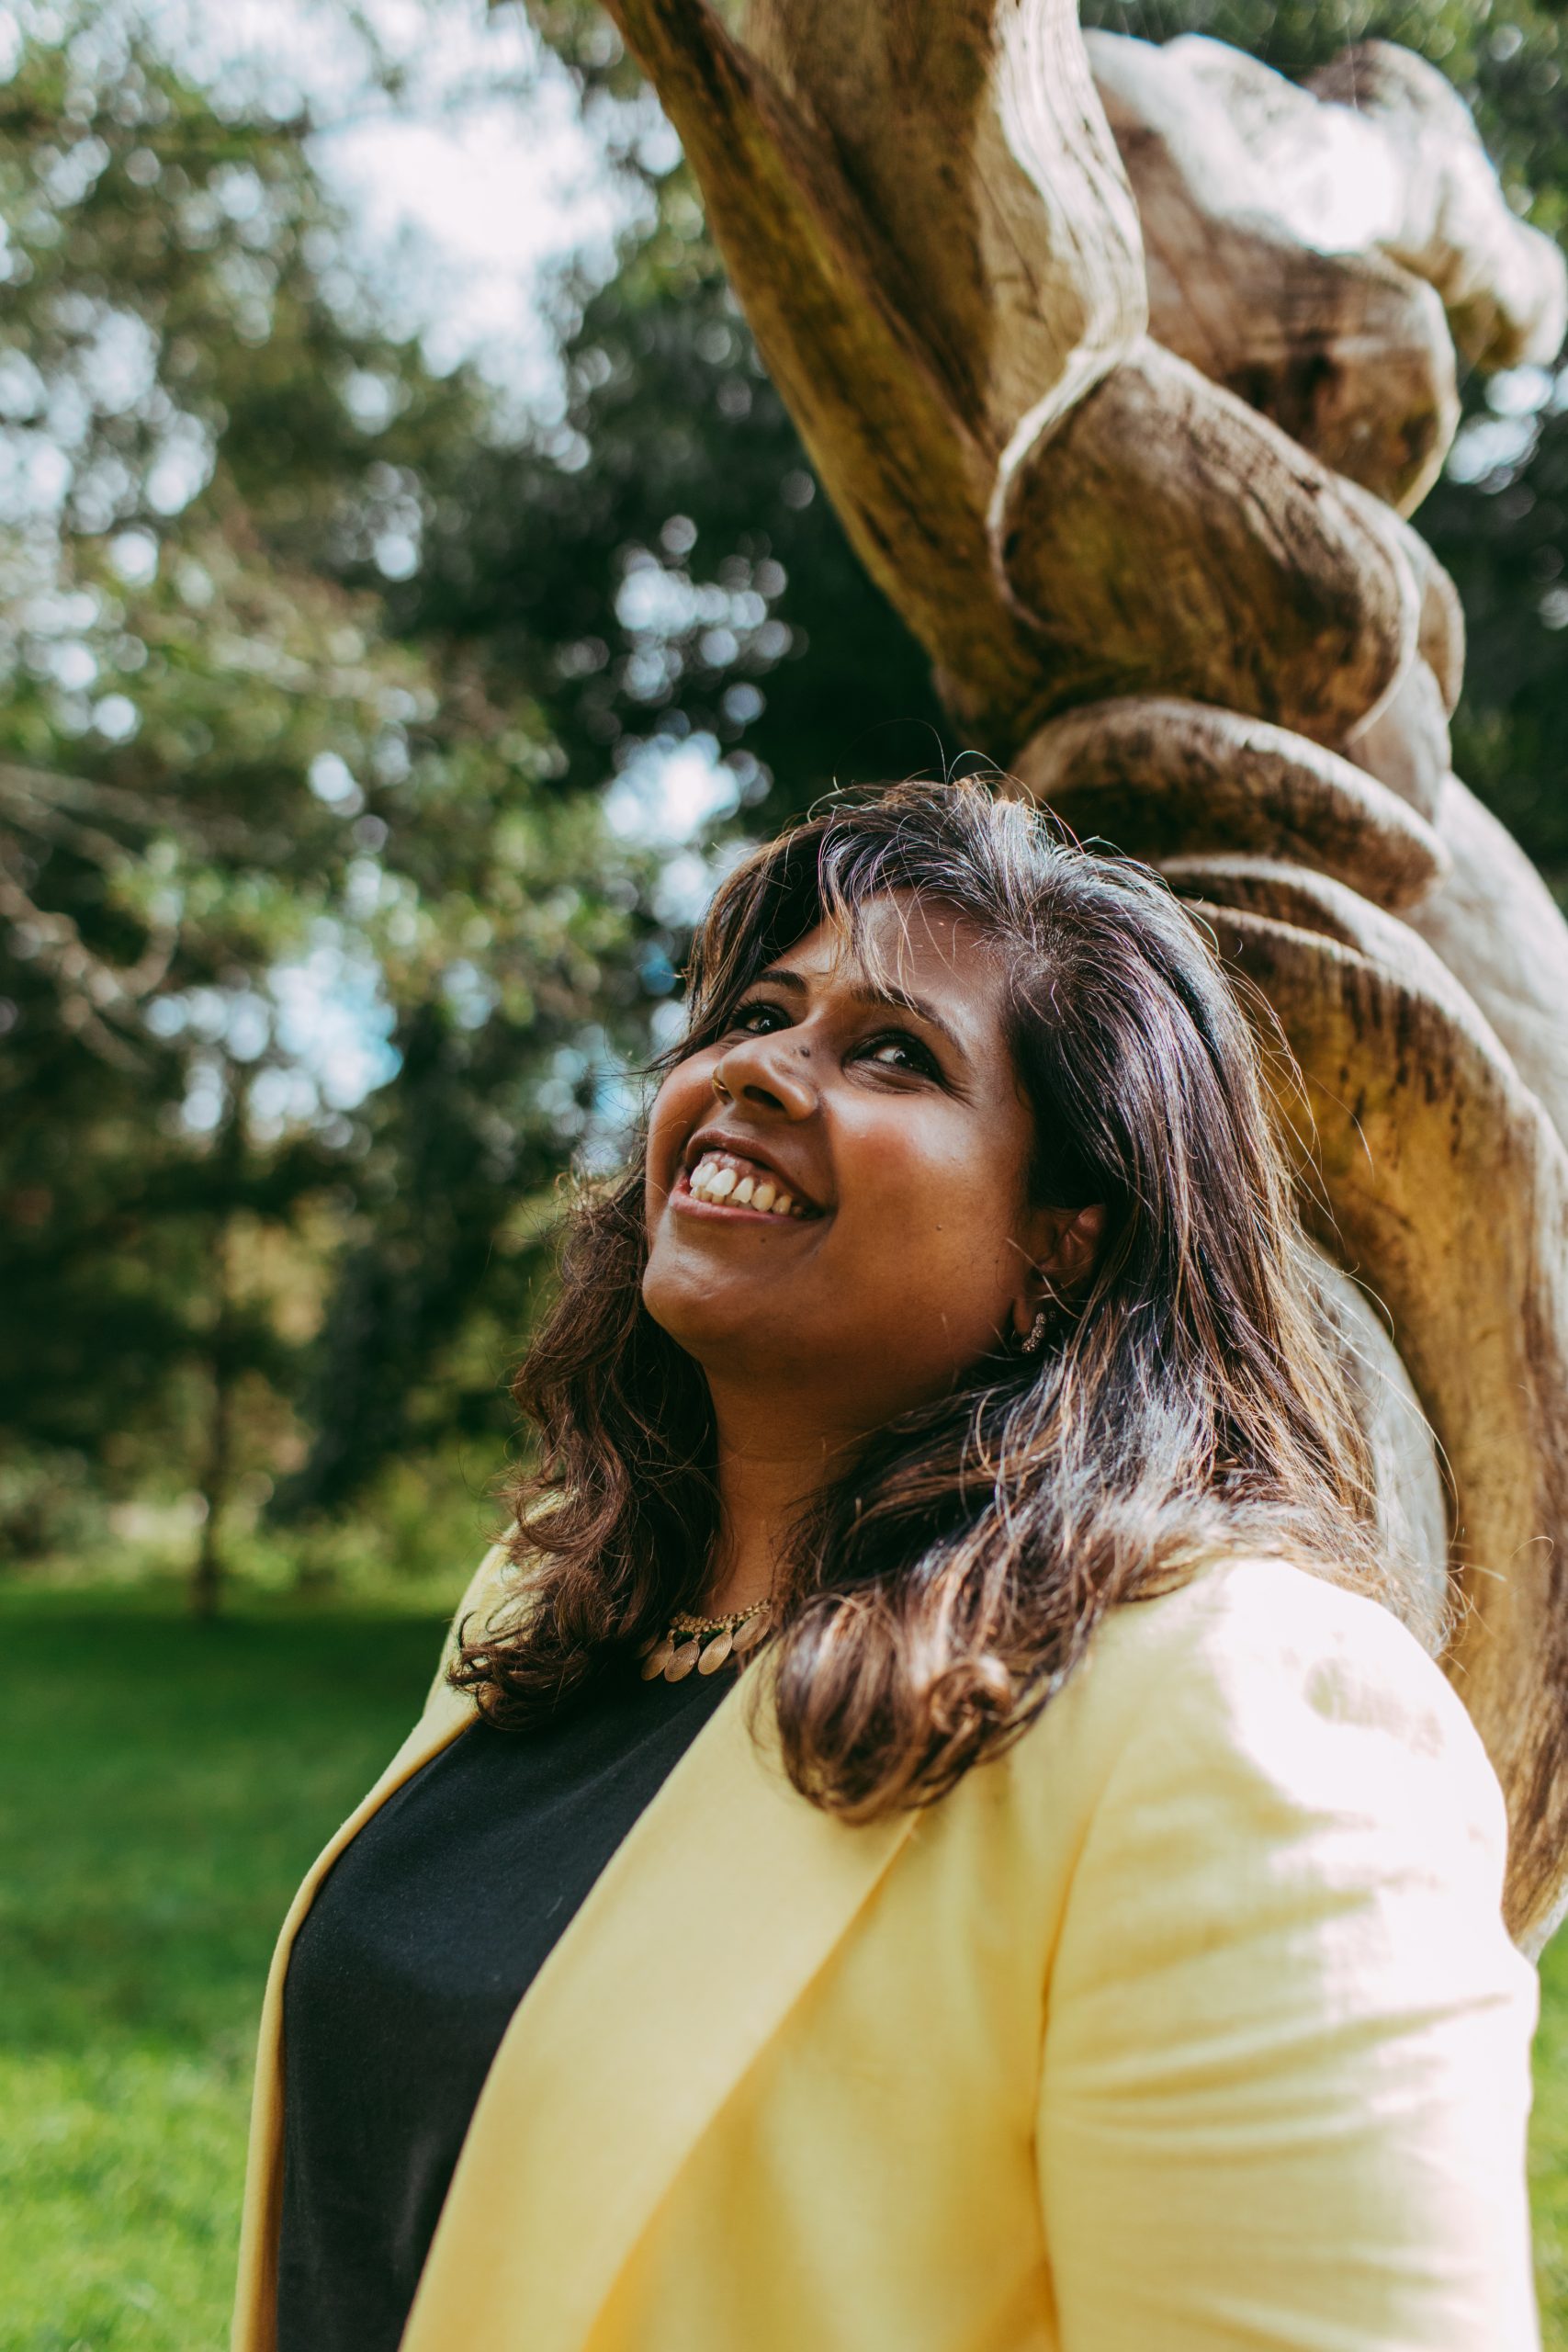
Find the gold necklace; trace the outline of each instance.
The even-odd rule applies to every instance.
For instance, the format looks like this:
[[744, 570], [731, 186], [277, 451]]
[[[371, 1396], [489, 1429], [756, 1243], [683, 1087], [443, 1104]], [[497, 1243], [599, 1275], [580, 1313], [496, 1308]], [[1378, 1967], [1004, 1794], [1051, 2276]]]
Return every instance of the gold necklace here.
[[717, 1672], [728, 1662], [750, 1650], [765, 1634], [771, 1602], [766, 1598], [745, 1610], [722, 1617], [701, 1618], [680, 1612], [673, 1615], [665, 1633], [648, 1645], [642, 1656], [641, 1675], [645, 1681], [661, 1678], [673, 1683], [683, 1679], [694, 1668], [705, 1676]]

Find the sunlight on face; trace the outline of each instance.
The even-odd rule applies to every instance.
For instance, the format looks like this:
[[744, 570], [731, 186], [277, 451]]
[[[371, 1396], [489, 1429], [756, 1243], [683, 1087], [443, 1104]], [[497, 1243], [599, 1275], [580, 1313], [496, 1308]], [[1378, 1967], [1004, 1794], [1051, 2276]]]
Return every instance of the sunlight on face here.
[[723, 1036], [678, 1065], [661, 1087], [651, 1118], [646, 1165], [649, 1257], [643, 1293], [650, 1315], [716, 1379], [788, 1384], [792, 1402], [809, 1392], [828, 1420], [865, 1430], [938, 1393], [1028, 1318], [1029, 1272], [1047, 1242], [1046, 1227], [1024, 1198], [1033, 1133], [1004, 1036], [1004, 963], [968, 921], [945, 906], [889, 894], [867, 906], [858, 953], [838, 932], [820, 925], [774, 963], [741, 999]]

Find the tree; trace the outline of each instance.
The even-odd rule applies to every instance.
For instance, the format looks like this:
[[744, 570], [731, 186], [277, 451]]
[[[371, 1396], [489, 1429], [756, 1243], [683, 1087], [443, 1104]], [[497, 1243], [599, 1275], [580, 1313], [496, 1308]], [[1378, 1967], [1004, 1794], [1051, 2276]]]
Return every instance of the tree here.
[[[584, 774], [659, 729], [709, 727], [728, 686], [764, 676], [743, 634], [734, 662], [694, 678], [689, 665], [640, 702], [621, 682], [638, 645], [615, 615], [623, 548], [650, 549], [669, 571], [710, 589], [759, 530], [788, 578], [768, 616], [793, 633], [795, 658], [772, 658], [777, 630], [765, 641], [765, 709], [736, 736], [739, 777], [754, 791], [750, 756], [768, 771], [770, 796], [741, 820], [758, 828], [809, 798], [832, 775], [927, 765], [968, 745], [927, 686], [928, 667], [841, 539], [826, 500], [790, 508], [780, 486], [802, 497], [810, 462], [756, 358], [754, 343], [723, 277], [691, 173], [649, 131], [641, 78], [594, 0], [550, 0], [532, 11], [624, 164], [646, 180], [649, 204], [615, 280], [567, 332], [570, 411], [553, 440], [502, 455], [491, 507], [520, 560], [505, 567], [514, 582], [542, 560], [550, 588], [516, 612], [513, 644], [550, 695], [553, 665], [564, 662], [557, 720]], [[1568, 674], [1558, 657], [1562, 437], [1568, 430], [1545, 370], [1497, 383], [1469, 371], [1459, 462], [1424, 507], [1423, 528], [1462, 589], [1473, 651], [1456, 728], [1462, 769], [1552, 879], [1565, 871], [1552, 745], [1568, 721]], [[1441, 7], [1277, 5], [1277, 0], [1089, 0], [1083, 21], [1158, 41], [1197, 30], [1233, 43], [1292, 76], [1305, 76], [1355, 40], [1387, 37], [1438, 63], [1469, 102], [1510, 188], [1541, 225], [1555, 232], [1568, 210], [1568, 163], [1560, 98], [1564, 32], [1560, 10], [1499, 0], [1483, 14], [1461, 0]], [[659, 536], [665, 522], [683, 515], [698, 525], [691, 549], [672, 556]], [[555, 551], [570, 543], [577, 605], [560, 607]], [[552, 447], [587, 454], [575, 472], [558, 468]], [[698, 630], [671, 627], [683, 666]], [[587, 673], [569, 674], [601, 644], [606, 658]], [[606, 477], [639, 504], [617, 511]], [[852, 746], [841, 713], [857, 714]]]
[[[222, 1500], [243, 1454], [233, 1399], [248, 1384], [264, 1457], [305, 1395], [310, 1355], [259, 1298], [236, 1295], [234, 1251], [248, 1230], [293, 1230], [324, 1202], [344, 1236], [351, 1301], [372, 1229], [435, 1292], [460, 1275], [408, 1234], [405, 1170], [423, 1148], [432, 1068], [452, 1074], [441, 1108], [479, 1174], [442, 1196], [451, 1216], [475, 1210], [469, 1255], [482, 1259], [516, 1193], [555, 1167], [569, 1119], [536, 1100], [561, 1052], [601, 1019], [598, 956], [619, 952], [636, 891], [593, 809], [547, 789], [561, 760], [528, 693], [394, 640], [384, 592], [416, 559], [424, 454], [483, 440], [488, 398], [471, 376], [434, 377], [414, 345], [378, 328], [306, 152], [307, 124], [220, 110], [150, 46], [107, 29], [89, 9], [58, 37], [28, 41], [0, 104], [0, 184], [9, 279], [0, 389], [11, 503], [1, 541], [7, 691], [0, 722], [0, 913], [4, 918], [0, 1283], [10, 1310], [0, 1361], [0, 1420], [31, 1468], [13, 1482], [14, 1537], [37, 1525], [39, 1491], [96, 1477], [107, 1491], [197, 1485], [209, 1506], [197, 1594], [212, 1600]], [[356, 997], [354, 1047], [385, 1089], [340, 1083], [315, 1032], [346, 994]], [[429, 1351], [470, 1295], [410, 1318], [392, 1375], [406, 1390], [429, 1372]], [[485, 1086], [465, 1088], [479, 1026], [488, 1034]]]
[[[1568, 1197], [1567, 929], [1515, 845], [1449, 771], [1449, 724], [1464, 666], [1458, 602], [1447, 573], [1401, 517], [1429, 488], [1461, 418], [1456, 366], [1544, 371], [1562, 340], [1568, 291], [1561, 254], [1510, 209], [1447, 82], [1408, 50], [1365, 41], [1328, 60], [1299, 90], [1235, 51], [1082, 39], [1070, 0], [921, 13], [795, 0], [753, 8], [738, 36], [701, 0], [615, 0], [678, 131], [760, 345], [861, 558], [930, 652], [949, 710], [1039, 795], [1163, 861], [1283, 1022], [1303, 1075], [1280, 1080], [1287, 1109], [1316, 1125], [1323, 1242], [1376, 1283], [1393, 1327], [1389, 1381], [1411, 1374], [1445, 1449], [1457, 1496], [1454, 1552], [1425, 1563], [1440, 1586], [1452, 1566], [1472, 1610], [1450, 1658], [1509, 1790], [1515, 1825], [1509, 1912], [1520, 1934], [1543, 1937], [1561, 1900], [1568, 1781], [1554, 1693], [1568, 1627], [1529, 1546], [1549, 1555], [1568, 1520], [1568, 1298], [1561, 1290]], [[1432, 1527], [1437, 1463], [1428, 1440], [1408, 1431], [1382, 1461], [1389, 1520]], [[1483, 1310], [1450, 1277], [1461, 1248], [1479, 1265]], [[1388, 1341], [1363, 1301], [1351, 1354]], [[1315, 212], [1333, 193], [1345, 214], [1325, 254]]]

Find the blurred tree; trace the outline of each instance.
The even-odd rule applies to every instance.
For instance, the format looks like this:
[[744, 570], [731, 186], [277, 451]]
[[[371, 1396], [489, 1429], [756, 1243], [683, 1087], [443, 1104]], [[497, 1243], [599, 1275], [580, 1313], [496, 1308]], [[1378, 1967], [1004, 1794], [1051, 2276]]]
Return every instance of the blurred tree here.
[[[417, 464], [420, 563], [380, 591], [399, 636], [488, 700], [525, 695], [549, 747], [547, 800], [558, 808], [604, 794], [624, 831], [651, 848], [621, 940], [597, 960], [604, 1021], [558, 1048], [548, 1100], [557, 1125], [526, 1172], [508, 1163], [510, 1181], [526, 1198], [571, 1146], [602, 1132], [592, 1098], [611, 1095], [617, 1054], [640, 1050], [650, 1010], [671, 992], [714, 866], [692, 852], [659, 862], [660, 773], [675, 753], [707, 781], [705, 841], [722, 861], [727, 838], [778, 823], [833, 782], [938, 766], [963, 749], [944, 730], [919, 650], [862, 572], [813, 477], [728, 291], [675, 149], [600, 19], [583, 15], [566, 45], [611, 158], [642, 184], [640, 219], [607, 286], [558, 288], [564, 411], [471, 435], [432, 435]], [[511, 1258], [491, 1170], [498, 1105], [519, 1093], [515, 1039], [493, 1015], [466, 1034], [407, 1032], [402, 1072], [372, 1108], [400, 1188], [381, 1196], [328, 1312], [307, 1415], [315, 1436], [309, 1462], [279, 1499], [286, 1512], [331, 1507], [350, 1499], [389, 1451], [449, 1428], [498, 1428], [497, 1363], [514, 1353], [525, 1325], [532, 1249]], [[495, 1335], [486, 1365], [464, 1350], [477, 1312]], [[372, 578], [365, 555], [340, 574], [353, 587]], [[470, 1385], [449, 1368], [466, 1355]], [[479, 959], [493, 983], [493, 948]]]
[[[221, 111], [166, 62], [87, 10], [62, 34], [27, 41], [0, 99], [0, 198], [7, 308], [0, 341], [0, 944], [1, 1425], [37, 1475], [10, 1482], [14, 1539], [27, 1532], [41, 1481], [197, 1489], [207, 1507], [196, 1595], [214, 1599], [221, 1508], [246, 1453], [233, 1403], [246, 1382], [298, 1402], [312, 1364], [258, 1301], [235, 1296], [232, 1238], [238, 1223], [288, 1225], [322, 1194], [339, 1204], [345, 1304], [323, 1345], [336, 1419], [308, 1498], [331, 1502], [364, 1470], [348, 1436], [362, 1390], [375, 1402], [372, 1459], [397, 1442], [431, 1352], [461, 1318], [516, 1193], [547, 1181], [574, 1120], [549, 1106], [559, 1055], [604, 1035], [600, 956], [619, 947], [637, 898], [592, 808], [547, 792], [563, 763], [529, 694], [392, 642], [380, 590], [418, 565], [423, 453], [481, 440], [488, 401], [468, 376], [434, 377], [412, 345], [378, 329], [297, 124]], [[369, 1251], [393, 1315], [355, 1321]]]

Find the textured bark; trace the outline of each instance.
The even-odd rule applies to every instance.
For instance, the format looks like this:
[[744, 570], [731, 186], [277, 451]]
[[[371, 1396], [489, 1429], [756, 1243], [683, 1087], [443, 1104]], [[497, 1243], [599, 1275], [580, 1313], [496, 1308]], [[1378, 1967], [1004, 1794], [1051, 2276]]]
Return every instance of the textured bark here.
[[[731, 39], [704, 0], [618, 0], [612, 12], [651, 77], [703, 185], [710, 223], [767, 363], [859, 555], [928, 649], [966, 727], [1009, 745], [1051, 693], [1038, 635], [993, 568], [987, 516], [1000, 461], [1012, 438], [1072, 403], [1142, 332], [1145, 306], [1138, 222], [1090, 82], [1070, 0], [989, 7], [938, 4], [919, 15], [846, 6], [839, 40], [830, 11], [812, 6], [760, 16], [756, 51]], [[906, 124], [904, 150], [889, 156], [879, 125], [892, 119]], [[921, 72], [922, 56], [942, 59], [945, 83]]]
[[1153, 682], [1327, 736], [1343, 732], [1387, 693], [1409, 653], [1411, 586], [1394, 534], [1351, 509], [1329, 472], [1251, 410], [1141, 336], [1146, 303], [1136, 215], [1090, 80], [1070, 0], [933, 0], [919, 13], [776, 0], [743, 47], [698, 0], [620, 0], [614, 13], [649, 71], [703, 183], [710, 219], [768, 363], [862, 558], [929, 648], [954, 712], [1001, 757], [1049, 710]]
[[[1462, 684], [1463, 620], [1451, 582], [1403, 516], [1432, 477], [1454, 426], [1454, 346], [1481, 367], [1551, 359], [1568, 314], [1562, 255], [1510, 212], [1461, 102], [1430, 66], [1379, 42], [1348, 51], [1303, 90], [1213, 40], [1092, 43], [1112, 134], [1068, 0], [759, 0], [737, 36], [700, 0], [610, 0], [682, 137], [761, 350], [860, 556], [928, 649], [958, 725], [1074, 827], [1159, 864], [1282, 1021], [1303, 1076], [1281, 1107], [1318, 1137], [1303, 1185], [1328, 1254], [1323, 1310], [1358, 1379], [1390, 1548], [1407, 1564], [1413, 1621], [1435, 1624], [1445, 1550], [1464, 1611], [1446, 1660], [1499, 1766], [1514, 1824], [1508, 1915], [1524, 1941], [1539, 1941], [1568, 1880], [1568, 1604], [1557, 1569], [1568, 1533], [1568, 930], [1517, 849], [1450, 775], [1447, 720]], [[1449, 1535], [1426, 1413], [1442, 1446], [1451, 1489]]]
[[1443, 799], [1450, 762], [1450, 741], [1442, 692], [1429, 665], [1417, 655], [1405, 668], [1392, 695], [1368, 718], [1346, 736], [1343, 745], [1347, 757], [1431, 820]]
[[1463, 609], [1455, 584], [1440, 562], [1414, 531], [1405, 531], [1403, 542], [1414, 561], [1422, 598], [1417, 650], [1437, 679], [1446, 712], [1451, 716], [1458, 704], [1462, 688], [1466, 642]]
[[1146, 687], [1227, 706], [1335, 741], [1389, 694], [1416, 651], [1420, 592], [1395, 532], [1349, 503], [1325, 470], [1270, 424], [1146, 338], [1061, 424], [1016, 459], [1000, 482], [995, 526], [998, 563], [1017, 605], [1033, 616], [1052, 650], [1055, 705]]
[[1486, 1742], [1509, 1798], [1512, 1836], [1506, 1907], [1516, 1937], [1536, 1951], [1560, 1916], [1568, 1818], [1562, 1695], [1568, 1683], [1568, 1598], [1562, 1588], [1561, 1532], [1568, 1525], [1568, 1158], [1536, 1101], [1444, 967], [1393, 919], [1367, 908], [1359, 917], [1369, 953], [1276, 919], [1209, 902], [1203, 909], [1227, 955], [1273, 1007], [1301, 1067], [1304, 1090], [1286, 1115], [1315, 1136], [1315, 1180], [1305, 1192], [1327, 1202], [1319, 1221], [1325, 1247], [1373, 1289], [1391, 1314], [1402, 1357], [1450, 1465], [1456, 1496], [1452, 1558], [1465, 1609], [1444, 1662]]
[[1453, 1611], [1449, 1571], [1450, 1532], [1447, 1499], [1437, 1442], [1393, 1339], [1387, 1309], [1325, 1254], [1318, 1254], [1316, 1269], [1324, 1318], [1371, 1451], [1382, 1537], [1403, 1570], [1406, 1623], [1431, 1655], [1440, 1656], [1450, 1634]]
[[1411, 924], [1468, 989], [1564, 1140], [1568, 1143], [1568, 928], [1540, 876], [1508, 832], [1454, 775], [1448, 777], [1437, 819], [1437, 833], [1446, 851], [1447, 876], [1407, 911]]
[[1445, 714], [1452, 714], [1462, 689], [1466, 634], [1462, 607], [1451, 578], [1419, 534], [1392, 509], [1357, 483], [1347, 480], [1339, 484], [1341, 494], [1371, 527], [1393, 538], [1415, 577], [1419, 599], [1416, 652], [1432, 671], [1439, 687]]
[[1023, 746], [1012, 765], [1016, 778], [1073, 830], [1154, 863], [1183, 854], [1245, 852], [1311, 864], [1383, 906], [1400, 908], [1427, 893], [1448, 872], [1449, 858], [1436, 831], [1413, 808], [1348, 761], [1296, 734], [1213, 707], [1150, 695], [1090, 705], [1053, 722]]
[[[1392, 175], [1376, 153], [1347, 172], [1344, 144], [1379, 149], [1382, 134], [1213, 41], [1178, 39], [1162, 49], [1114, 34], [1086, 36], [1096, 83], [1139, 203], [1148, 269], [1151, 333], [1159, 341], [1269, 417], [1325, 463], [1399, 506], [1414, 505], [1436, 478], [1460, 418], [1453, 345], [1436, 288], [1387, 258], [1377, 244], [1380, 220], [1366, 198], [1349, 213], [1345, 190], [1376, 192]], [[1271, 137], [1249, 141], [1247, 132], [1263, 111], [1260, 98], [1270, 102]], [[1280, 175], [1281, 124], [1290, 135], [1292, 173]], [[1333, 251], [1321, 250], [1324, 219], [1333, 221]]]
[[857, 212], [875, 221], [893, 269], [890, 290], [932, 358], [954, 416], [995, 462], [1017, 433], [1033, 439], [1053, 414], [1066, 413], [1144, 330], [1146, 309], [1139, 221], [1093, 87], [1071, 0], [944, 0], [918, 9], [845, 6], [844, 0], [756, 0], [746, 21], [746, 45], [831, 155]]
[[1516, 218], [1501, 198], [1495, 174], [1462, 100], [1436, 69], [1412, 52], [1387, 42], [1371, 41], [1348, 49], [1310, 79], [1314, 95], [1351, 109], [1378, 129], [1398, 158], [1392, 183], [1398, 203], [1398, 220], [1379, 241], [1386, 253], [1431, 282], [1441, 295], [1456, 343], [1466, 358], [1481, 368], [1502, 368], [1530, 361], [1544, 365], [1555, 358], [1568, 327], [1568, 276], [1562, 253], [1551, 240]]
[[1099, 31], [1086, 37], [1096, 82], [1137, 198], [1145, 237], [1152, 334], [1259, 409], [1332, 467], [1407, 512], [1435, 480], [1459, 420], [1453, 345], [1474, 363], [1495, 367], [1553, 357], [1568, 320], [1563, 264], [1555, 245], [1514, 219], [1464, 107], [1437, 71], [1404, 51], [1375, 41], [1348, 51], [1303, 89], [1222, 42], [1190, 35], [1163, 46]]

